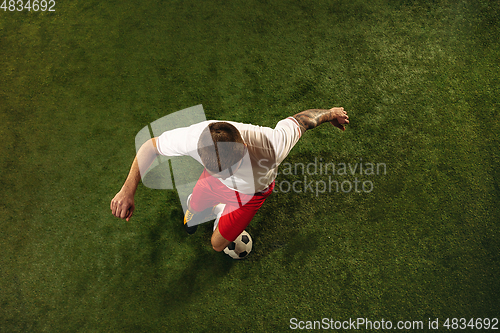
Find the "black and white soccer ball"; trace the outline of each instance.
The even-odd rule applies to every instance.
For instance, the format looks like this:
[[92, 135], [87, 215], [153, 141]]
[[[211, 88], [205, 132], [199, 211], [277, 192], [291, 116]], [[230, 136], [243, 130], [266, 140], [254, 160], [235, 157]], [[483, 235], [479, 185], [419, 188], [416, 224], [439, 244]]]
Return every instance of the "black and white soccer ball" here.
[[246, 258], [252, 249], [252, 239], [249, 234], [244, 230], [239, 236], [224, 249], [225, 253], [234, 259], [242, 259]]

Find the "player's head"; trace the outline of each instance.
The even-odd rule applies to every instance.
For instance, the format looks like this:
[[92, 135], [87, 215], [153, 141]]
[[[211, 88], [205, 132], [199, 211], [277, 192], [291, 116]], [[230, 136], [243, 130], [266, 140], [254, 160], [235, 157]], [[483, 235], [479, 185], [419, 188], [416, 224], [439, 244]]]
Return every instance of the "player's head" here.
[[204, 130], [201, 135], [198, 142], [198, 153], [206, 169], [213, 174], [221, 174], [228, 169], [230, 173], [234, 172], [246, 153], [246, 146], [239, 132], [236, 127], [226, 122], [212, 122]]

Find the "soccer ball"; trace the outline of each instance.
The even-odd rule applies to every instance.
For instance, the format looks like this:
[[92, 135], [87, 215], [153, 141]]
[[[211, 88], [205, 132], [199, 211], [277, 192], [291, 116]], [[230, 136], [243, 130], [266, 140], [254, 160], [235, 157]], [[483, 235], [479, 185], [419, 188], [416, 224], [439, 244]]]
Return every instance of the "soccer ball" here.
[[242, 259], [246, 258], [249, 253], [251, 252], [252, 248], [252, 239], [249, 234], [244, 230], [239, 236], [224, 249], [225, 253], [234, 259]]

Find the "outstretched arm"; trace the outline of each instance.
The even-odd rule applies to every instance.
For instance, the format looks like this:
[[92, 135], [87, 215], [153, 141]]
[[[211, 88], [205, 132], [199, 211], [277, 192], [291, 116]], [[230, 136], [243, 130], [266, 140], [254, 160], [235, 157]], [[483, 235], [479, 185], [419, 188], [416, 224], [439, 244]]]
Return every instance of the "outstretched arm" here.
[[127, 178], [122, 188], [115, 196], [112, 200], [110, 206], [113, 215], [120, 218], [125, 219], [129, 221], [133, 214], [135, 208], [134, 199], [135, 192], [141, 179], [141, 170], [143, 174], [150, 166], [159, 153], [156, 144], [156, 138], [152, 138], [142, 145], [138, 152], [133, 162]]
[[306, 131], [314, 128], [325, 122], [329, 122], [333, 125], [344, 131], [346, 128], [342, 124], [348, 124], [349, 122], [347, 114], [343, 107], [337, 107], [329, 109], [312, 109], [301, 112], [293, 116], [298, 122], [303, 134]]

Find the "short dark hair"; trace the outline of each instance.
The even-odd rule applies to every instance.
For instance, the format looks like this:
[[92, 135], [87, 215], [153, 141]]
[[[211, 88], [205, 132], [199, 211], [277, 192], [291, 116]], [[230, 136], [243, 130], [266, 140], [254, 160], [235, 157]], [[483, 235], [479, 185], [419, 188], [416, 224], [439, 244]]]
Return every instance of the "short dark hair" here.
[[225, 122], [212, 122], [203, 131], [198, 142], [198, 152], [205, 168], [214, 173], [218, 173], [227, 169], [242, 159], [246, 152], [246, 148], [240, 133], [232, 124]]

